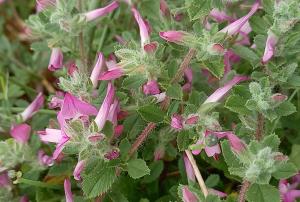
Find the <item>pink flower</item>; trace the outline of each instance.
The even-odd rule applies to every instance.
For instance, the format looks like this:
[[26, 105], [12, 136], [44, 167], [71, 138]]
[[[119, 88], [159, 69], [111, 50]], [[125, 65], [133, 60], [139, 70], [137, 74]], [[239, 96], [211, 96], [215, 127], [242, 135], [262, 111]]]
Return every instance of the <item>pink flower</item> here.
[[185, 164], [185, 168], [188, 180], [195, 182], [195, 176], [193, 168], [186, 154], [184, 152], [183, 156], [184, 164]]
[[247, 23], [250, 18], [258, 9], [260, 5], [259, 1], [256, 1], [256, 3], [254, 3], [249, 13], [246, 15], [235, 21], [224, 28], [219, 32], [227, 33], [229, 35], [234, 35], [240, 32], [241, 28]]
[[69, 119], [83, 115], [96, 115], [97, 113], [97, 109], [93, 106], [90, 104], [80, 100], [74, 96], [69, 93], [66, 93], [64, 99], [63, 104], [61, 108], [60, 114], [63, 119]]
[[158, 43], [156, 42], [150, 42], [152, 43], [145, 44], [144, 47], [143, 46], [145, 52], [149, 54], [151, 54], [155, 53], [156, 49], [157, 51]]
[[152, 95], [159, 94], [160, 92], [158, 84], [156, 80], [150, 80], [152, 81], [148, 81], [147, 84], [146, 83], [143, 87], [143, 91], [145, 95]]
[[113, 80], [119, 78], [124, 75], [124, 73], [123, 69], [119, 67], [114, 67], [116, 68], [113, 68], [105, 72], [99, 76], [98, 80]]
[[61, 107], [63, 103], [63, 99], [56, 97], [58, 96], [53, 96], [51, 99], [51, 100], [48, 105], [49, 108], [52, 109], [57, 108], [61, 108]]
[[295, 189], [299, 186], [300, 182], [298, 181], [296, 181], [291, 184], [285, 179], [281, 179], [279, 183], [279, 189], [282, 201], [285, 202], [295, 202], [297, 198], [300, 198], [300, 190]]
[[199, 202], [199, 201], [196, 195], [188, 189], [188, 186], [183, 186], [182, 190], [182, 194], [183, 198], [182, 198], [184, 202]]
[[109, 113], [107, 119], [109, 121], [112, 123], [113, 123], [114, 126], [116, 126], [118, 121], [117, 119], [117, 115], [119, 111], [119, 101], [116, 99], [115, 99], [113, 104], [110, 107]]
[[86, 18], [87, 22], [92, 21], [107, 14], [112, 12], [113, 11], [117, 8], [118, 8], [119, 5], [117, 1], [113, 1], [113, 2], [105, 7], [96, 9], [88, 12], [84, 14]]
[[[200, 140], [193, 146], [196, 148], [204, 148], [205, 151], [208, 157], [212, 157], [213, 156], [216, 160], [217, 156], [217, 155], [221, 153], [221, 149], [219, 145], [219, 139], [223, 138], [227, 138], [229, 141], [231, 147], [234, 151], [238, 153], [244, 151], [246, 147], [244, 143], [235, 135], [230, 131], [223, 132], [207, 131], [206, 131], [204, 135], [204, 139]], [[194, 149], [192, 152], [193, 154], [198, 155], [201, 151], [203, 149]]]
[[28, 124], [22, 123], [24, 124], [20, 124], [12, 127], [10, 131], [11, 136], [18, 142], [22, 143], [23, 144], [27, 143], [29, 139], [30, 135], [31, 128]]
[[217, 102], [235, 85], [240, 82], [248, 80], [248, 77], [244, 76], [235, 76], [233, 79], [226, 83], [223, 87], [219, 88], [212, 94], [208, 97], [204, 103], [208, 103]]
[[41, 140], [41, 141], [46, 142], [48, 142], [57, 143], [55, 151], [53, 153], [53, 158], [54, 160], [58, 158], [59, 154], [61, 153], [64, 148], [66, 144], [70, 138], [63, 130], [54, 129], [50, 129], [48, 128], [44, 131], [39, 131], [38, 133]]
[[118, 158], [120, 154], [118, 150], [117, 150], [114, 149], [110, 151], [105, 154], [104, 157], [109, 160], [117, 159]]
[[28, 197], [25, 195], [21, 197], [19, 201], [20, 202], [30, 202]]
[[177, 130], [182, 130], [183, 128], [183, 119], [181, 115], [177, 114], [173, 114], [173, 116], [171, 118], [171, 127]]
[[184, 123], [188, 125], [196, 124], [198, 122], [199, 118], [199, 116], [197, 115], [192, 114], [190, 115], [189, 115], [187, 119], [186, 119]]
[[110, 108], [114, 99], [115, 91], [115, 90], [112, 84], [109, 82], [108, 84], [106, 96], [105, 97], [98, 113], [95, 119], [95, 122], [98, 127], [99, 131], [103, 128], [107, 119]]
[[33, 101], [21, 114], [22, 119], [24, 122], [31, 118], [43, 105], [44, 101], [44, 95], [43, 97], [42, 93], [39, 93], [35, 99]]
[[106, 69], [105, 59], [103, 54], [101, 52], [98, 54], [98, 58], [96, 63], [91, 74], [90, 79], [92, 82], [94, 88], [96, 88], [98, 84], [98, 78], [102, 72]]
[[39, 162], [40, 164], [45, 166], [49, 166], [53, 165], [54, 161], [52, 157], [47, 155], [43, 150], [39, 150], [38, 152], [38, 156]]
[[36, 0], [36, 11], [39, 12], [40, 12], [47, 8], [51, 6], [54, 6], [56, 2], [56, 0]]
[[160, 0], [160, 10], [162, 15], [165, 16], [169, 16], [170, 14], [170, 12], [166, 1], [164, 0]]
[[264, 63], [264, 64], [268, 62], [273, 56], [275, 51], [275, 47], [277, 43], [278, 39], [276, 35], [271, 31], [270, 32], [269, 30], [268, 35], [265, 48], [264, 54], [262, 58], [262, 63]]
[[280, 93], [276, 93], [272, 95], [271, 98], [274, 102], [281, 102], [285, 101], [288, 97], [287, 96]]
[[122, 125], [117, 125], [116, 127], [115, 125], [114, 131], [114, 135], [116, 138], [120, 137], [120, 136], [122, 133], [124, 129], [124, 126]]
[[67, 177], [64, 181], [64, 187], [66, 202], [73, 202], [73, 197], [71, 189], [71, 183], [69, 179]]
[[185, 36], [189, 34], [183, 31], [167, 31], [165, 32], [159, 32], [160, 37], [165, 40], [169, 42], [172, 42], [178, 44], [182, 44]]
[[210, 17], [214, 18], [212, 19], [219, 23], [221, 23], [225, 21], [233, 21], [233, 18], [232, 17], [227, 15], [224, 11], [221, 11], [216, 8], [212, 9], [210, 13]]
[[81, 179], [80, 173], [81, 173], [85, 166], [85, 161], [83, 160], [79, 161], [78, 162], [76, 165], [73, 173], [74, 179], [80, 181]]
[[55, 71], [61, 69], [63, 66], [63, 54], [60, 48], [52, 48], [52, 52], [51, 54], [49, 63], [48, 68], [51, 71]]
[[136, 8], [132, 7], [131, 10], [133, 14], [135, 19], [138, 24], [140, 32], [141, 43], [141, 47], [145, 47], [143, 46], [147, 44], [150, 42], [149, 32], [149, 30], [147, 26], [147, 25], [140, 14]]
[[154, 152], [154, 160], [157, 161], [161, 159], [163, 159], [163, 158], [165, 155], [165, 150], [164, 146], [160, 145], [157, 147], [156, 148]]
[[10, 185], [10, 180], [7, 174], [7, 172], [4, 172], [0, 174], [0, 187], [6, 187]]

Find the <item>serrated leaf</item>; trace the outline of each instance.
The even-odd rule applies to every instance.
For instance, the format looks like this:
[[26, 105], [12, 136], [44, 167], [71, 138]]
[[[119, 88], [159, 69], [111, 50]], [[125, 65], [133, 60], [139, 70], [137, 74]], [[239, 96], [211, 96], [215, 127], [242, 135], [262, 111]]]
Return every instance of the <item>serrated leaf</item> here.
[[260, 62], [260, 58], [255, 52], [248, 48], [244, 46], [235, 45], [234, 47], [233, 45], [233, 51], [242, 58], [246, 60], [254, 67], [256, 67]]
[[149, 167], [150, 167], [151, 173], [150, 171], [150, 175], [145, 176], [143, 180], [144, 183], [150, 183], [154, 181], [159, 177], [163, 170], [164, 166], [164, 165], [163, 161], [159, 160], [160, 161], [155, 161], [151, 163]]
[[138, 109], [138, 113], [142, 116], [143, 119], [148, 122], [155, 122], [155, 123], [163, 121], [165, 116], [165, 112], [161, 110], [158, 106], [154, 105], [145, 105], [147, 106], [143, 106]]
[[117, 178], [115, 171], [115, 167], [101, 160], [96, 161], [98, 162], [93, 162], [93, 164], [92, 168], [88, 169], [86, 169], [82, 176], [83, 179], [82, 184], [82, 189], [84, 193], [88, 198], [92, 198], [96, 197], [109, 190], [109, 189]]
[[207, 15], [208, 15], [211, 9], [211, 1], [209, 0], [186, 0], [185, 3], [185, 4], [187, 8], [188, 15], [191, 21], [193, 20], [202, 19]]
[[284, 163], [278, 166], [276, 171], [272, 174], [276, 179], [286, 179], [293, 176], [294, 175], [298, 172], [298, 169], [297, 168], [293, 163], [289, 162], [288, 163]]
[[138, 75], [132, 75], [134, 76], [130, 76], [124, 79], [122, 83], [122, 87], [126, 89], [139, 89], [146, 81], [145, 77]]
[[232, 151], [228, 141], [226, 139], [224, 142], [223, 140], [221, 144], [222, 150], [222, 152], [226, 163], [229, 167], [238, 168], [242, 167], [242, 166], [240, 162], [233, 152]]
[[210, 188], [217, 186], [220, 180], [220, 176], [217, 174], [213, 174], [209, 175], [207, 179], [205, 181], [206, 186]]
[[247, 107], [246, 109], [245, 105], [247, 101], [247, 100], [240, 96], [236, 95], [232, 95], [226, 100], [225, 107], [231, 111], [236, 113], [243, 114], [247, 115], [251, 113], [251, 112]]
[[297, 111], [296, 108], [291, 102], [287, 101], [282, 103], [274, 110], [276, 110], [276, 114], [279, 116], [287, 116], [291, 114], [296, 112]]
[[280, 195], [278, 189], [268, 184], [264, 185], [253, 184], [249, 189], [246, 194], [246, 198], [248, 201], [249, 202], [280, 202]]
[[179, 84], [174, 84], [170, 86], [169, 86], [166, 92], [167, 96], [168, 96], [173, 99], [180, 100], [181, 100], [183, 95], [182, 88]]
[[148, 175], [150, 174], [150, 170], [146, 164], [146, 162], [142, 159], [133, 159], [128, 162], [128, 168], [127, 166], [128, 172], [128, 173], [133, 179], [137, 179], [146, 175]]
[[189, 137], [189, 132], [187, 131], [180, 131], [177, 136], [177, 144], [179, 151], [183, 151], [187, 149], [188, 149], [188, 148], [191, 143], [191, 141]]
[[299, 144], [295, 144], [293, 145], [292, 146], [292, 150], [290, 156], [289, 155], [290, 162], [294, 163], [298, 169], [299, 171], [300, 167], [300, 157], [299, 159], [300, 153], [300, 146]]
[[220, 78], [223, 76], [224, 72], [224, 68], [223, 57], [213, 57], [208, 60], [202, 61], [204, 67], [205, 66], [215, 77]]

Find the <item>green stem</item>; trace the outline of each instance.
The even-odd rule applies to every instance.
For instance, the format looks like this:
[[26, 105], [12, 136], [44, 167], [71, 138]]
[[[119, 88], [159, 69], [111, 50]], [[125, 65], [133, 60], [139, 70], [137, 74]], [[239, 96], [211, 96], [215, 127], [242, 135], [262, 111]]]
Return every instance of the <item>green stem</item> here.
[[39, 181], [36, 181], [28, 179], [23, 178], [19, 178], [17, 181], [17, 183], [21, 183], [29, 185], [38, 187], [47, 188], [59, 190], [62, 190], [63, 188], [62, 186], [58, 185], [54, 185]]
[[[37, 113], [45, 114], [56, 115], [56, 112], [53, 110], [44, 109], [40, 109]], [[26, 109], [22, 107], [13, 107], [9, 109], [13, 112], [14, 112], [18, 113], [23, 111]], [[5, 111], [5, 108], [1, 107], [0, 106], [0, 111]]]

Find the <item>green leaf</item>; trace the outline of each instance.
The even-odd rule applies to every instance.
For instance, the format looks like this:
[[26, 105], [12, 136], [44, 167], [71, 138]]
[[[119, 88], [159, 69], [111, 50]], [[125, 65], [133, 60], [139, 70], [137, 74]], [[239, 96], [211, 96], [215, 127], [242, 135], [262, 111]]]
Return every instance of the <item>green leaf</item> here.
[[243, 98], [243, 97], [236, 95], [232, 95], [226, 100], [225, 107], [232, 111], [236, 113], [243, 114], [247, 115], [251, 113], [251, 112], [245, 105], [247, 101], [248, 100]]
[[278, 166], [276, 171], [272, 174], [276, 179], [286, 179], [293, 176], [294, 175], [298, 172], [298, 169], [297, 168], [293, 163], [289, 162], [288, 163], [284, 163]]
[[249, 189], [246, 194], [246, 198], [248, 201], [249, 202], [280, 202], [280, 195], [278, 189], [268, 184], [264, 185], [253, 184]]
[[155, 161], [151, 163], [149, 167], [150, 167], [151, 173], [150, 171], [150, 175], [145, 176], [143, 180], [144, 183], [150, 183], [154, 181], [159, 177], [163, 170], [164, 166], [164, 165], [163, 161], [159, 160], [160, 161]]
[[217, 186], [220, 180], [220, 176], [217, 174], [213, 174], [209, 175], [207, 179], [205, 181], [206, 186], [210, 188]]
[[133, 75], [128, 77], [123, 80], [122, 87], [126, 89], [139, 89], [146, 81], [145, 77], [144, 77], [140, 75]]
[[182, 91], [182, 87], [178, 84], [174, 84], [170, 86], [169, 86], [166, 92], [167, 96], [168, 96], [173, 99], [180, 100], [181, 100], [183, 95]]
[[114, 130], [113, 125], [110, 121], [107, 121], [104, 126], [102, 130], [102, 131], [105, 135], [106, 137], [110, 139], [111, 138], [112, 138], [114, 134]]
[[296, 112], [297, 111], [296, 108], [291, 102], [287, 101], [285, 102], [284, 102], [278, 106], [275, 110], [276, 110], [276, 114], [279, 116], [287, 116], [291, 114]]
[[148, 175], [150, 174], [150, 170], [146, 164], [146, 162], [142, 159], [133, 159], [128, 162], [128, 173], [133, 179], [137, 179], [146, 175]]
[[88, 198], [92, 198], [96, 197], [109, 190], [109, 189], [117, 178], [115, 171], [115, 167], [109, 163], [105, 163], [105, 162], [101, 160], [97, 160], [95, 163], [94, 161], [92, 166], [89, 166], [92, 168], [85, 169], [85, 170], [82, 176], [83, 180], [82, 184], [82, 188], [84, 193]]
[[216, 56], [218, 57], [212, 57], [208, 60], [203, 61], [203, 66], [205, 66], [215, 77], [220, 78], [223, 76], [224, 72], [224, 66], [223, 59], [224, 58]]
[[185, 0], [185, 4], [187, 8], [188, 15], [191, 21], [193, 20], [202, 19], [209, 14], [209, 13], [211, 9], [211, 1], [209, 0]]
[[143, 106], [138, 109], [138, 113], [142, 116], [143, 119], [148, 122], [155, 122], [155, 123], [163, 121], [165, 116], [165, 112], [161, 110], [158, 106], [154, 105], [145, 105], [147, 106]]
[[272, 148], [273, 151], [278, 151], [279, 146], [280, 144], [280, 140], [278, 136], [274, 134], [266, 136], [265, 136], [261, 143], [261, 145], [260, 149], [263, 149], [264, 147], [268, 147]]
[[179, 151], [183, 151], [187, 149], [188, 149], [188, 148], [191, 143], [191, 141], [189, 137], [189, 131], [180, 131], [177, 136], [177, 144]]
[[233, 51], [242, 58], [246, 60], [251, 63], [252, 66], [255, 67], [258, 65], [259, 65], [260, 61], [260, 57], [254, 52], [251, 49], [244, 46], [235, 45], [234, 47], [233, 45]]
[[230, 147], [229, 143], [226, 139], [225, 141], [222, 141], [221, 146], [222, 148], [222, 152], [226, 163], [229, 167], [238, 168], [242, 166], [239, 160], [238, 159], [232, 151]]
[[291, 162], [295, 164], [298, 170], [300, 169], [300, 157], [299, 159], [300, 153], [300, 145], [298, 144], [294, 144], [293, 146], [292, 144], [292, 149], [291, 153], [289, 157], [290, 161]]

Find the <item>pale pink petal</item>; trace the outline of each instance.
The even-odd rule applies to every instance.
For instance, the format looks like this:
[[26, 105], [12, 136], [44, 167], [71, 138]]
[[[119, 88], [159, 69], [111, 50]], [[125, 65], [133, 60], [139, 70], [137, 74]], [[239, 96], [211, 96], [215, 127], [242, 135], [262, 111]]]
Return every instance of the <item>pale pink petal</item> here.
[[105, 65], [105, 60], [104, 56], [101, 52], [99, 53], [98, 54], [98, 58], [96, 63], [91, 74], [90, 79], [92, 82], [94, 88], [96, 88], [98, 84], [98, 78], [103, 71], [104, 71], [106, 67], [105, 68], [106, 63]]
[[109, 113], [107, 119], [109, 121], [115, 125], [116, 127], [117, 123], [117, 115], [118, 113], [119, 103], [117, 99], [115, 99], [113, 104], [110, 107]]
[[110, 71], [105, 72], [99, 76], [98, 80], [113, 80], [119, 78], [124, 75], [124, 73], [123, 69], [119, 68], [120, 67], [116, 67], [109, 70]]
[[11, 136], [18, 142], [23, 143], [23, 144], [27, 143], [30, 137], [30, 135], [31, 127], [27, 124], [23, 123], [25, 124], [21, 124], [13, 126], [12, 127], [10, 131]]
[[183, 154], [183, 158], [185, 166], [185, 168], [188, 179], [194, 182], [195, 182], [195, 176], [193, 168], [187, 156], [185, 155], [187, 154]]
[[171, 30], [173, 31], [159, 32], [159, 36], [163, 39], [169, 42], [177, 43], [178, 44], [182, 44], [183, 42], [184, 36], [188, 35], [189, 34], [183, 31], [175, 31]]
[[96, 9], [88, 12], [84, 14], [86, 18], [86, 19], [88, 22], [94, 20], [107, 14], [112, 12], [117, 8], [118, 8], [119, 5], [117, 1], [113, 1], [113, 2], [105, 7]]
[[211, 157], [221, 153], [221, 150], [219, 144], [216, 144], [216, 145], [209, 147], [210, 146], [206, 146], [204, 149], [208, 157]]
[[159, 103], [165, 100], [166, 96], [166, 92], [161, 92], [163, 93], [158, 93], [160, 94], [152, 95], [158, 100], [155, 102]]
[[66, 202], [73, 202], [73, 197], [71, 189], [71, 183], [69, 179], [67, 177], [64, 181], [64, 186], [65, 196]]
[[52, 48], [52, 50], [49, 63], [48, 68], [51, 71], [55, 71], [61, 69], [63, 66], [63, 53], [60, 48]]
[[232, 17], [227, 15], [224, 11], [220, 11], [219, 9], [215, 8], [213, 8], [210, 12], [210, 17], [212, 17], [214, 21], [219, 22], [217, 23], [221, 23], [225, 21], [233, 21], [233, 18]]
[[245, 76], [235, 76], [232, 80], [227, 83], [222, 87], [218, 89], [212, 94], [208, 97], [204, 103], [208, 103], [217, 102], [230, 90], [233, 86], [240, 82], [248, 80], [249, 78]]
[[113, 101], [115, 93], [115, 90], [112, 84], [109, 82], [108, 84], [106, 96], [105, 97], [98, 113], [95, 119], [95, 122], [98, 127], [99, 131], [103, 128], [107, 119], [109, 111]]
[[80, 179], [81, 181], [81, 177], [80, 175], [83, 170], [85, 166], [85, 162], [86, 161], [82, 160], [77, 163], [73, 172], [74, 179], [79, 181]]
[[234, 35], [238, 33], [241, 29], [248, 21], [253, 14], [257, 11], [260, 5], [259, 1], [256, 1], [253, 5], [249, 13], [246, 15], [235, 21], [224, 28], [219, 32], [221, 32], [226, 33], [230, 35]]
[[135, 19], [138, 24], [140, 32], [141, 43], [141, 47], [144, 47], [144, 45], [148, 44], [150, 41], [148, 29], [146, 24], [142, 17], [136, 8], [132, 7], [132, 9], [131, 10], [133, 14]]
[[209, 193], [211, 193], [211, 194], [219, 196], [221, 198], [223, 198], [227, 196], [227, 194], [223, 192], [213, 189], [209, 189]]
[[41, 141], [46, 142], [59, 143], [62, 137], [63, 137], [62, 132], [61, 130], [57, 129], [46, 128], [45, 131], [38, 131], [39, 136], [41, 140]]
[[198, 198], [196, 197], [194, 193], [189, 190], [187, 186], [184, 186], [182, 190], [182, 192], [183, 198], [182, 198], [184, 202], [199, 202]]
[[56, 0], [36, 0], [36, 11], [39, 12], [40, 12], [47, 8], [51, 6], [55, 6]]
[[21, 113], [21, 116], [24, 122], [28, 120], [30, 118], [43, 106], [44, 100], [44, 95], [43, 97], [42, 93], [39, 93], [32, 103]]
[[183, 120], [182, 116], [178, 114], [174, 114], [171, 118], [171, 127], [174, 129], [178, 130], [182, 130], [183, 128]]
[[64, 148], [66, 143], [67, 143], [70, 138], [67, 136], [65, 135], [61, 138], [60, 142], [56, 145], [56, 148], [54, 152], [53, 153], [53, 159], [57, 159], [60, 154]]
[[160, 93], [159, 85], [158, 84], [156, 80], [150, 80], [152, 81], [148, 81], [143, 87], [143, 91], [145, 95], [155, 95]]
[[275, 51], [275, 47], [277, 43], [278, 39], [276, 35], [273, 32], [269, 31], [266, 43], [264, 54], [262, 58], [262, 62], [265, 63], [267, 63], [273, 56]]
[[65, 119], [70, 119], [75, 117], [79, 115], [96, 115], [97, 113], [97, 109], [93, 106], [90, 104], [80, 100], [76, 97], [70, 94], [71, 93], [66, 93], [64, 99], [63, 104], [61, 110], [61, 116]]
[[10, 180], [7, 174], [7, 172], [4, 172], [0, 174], [0, 187], [5, 187], [10, 185]]
[[54, 161], [52, 157], [47, 155], [43, 150], [39, 150], [38, 153], [38, 159], [40, 164], [44, 166], [49, 166], [53, 165]]

